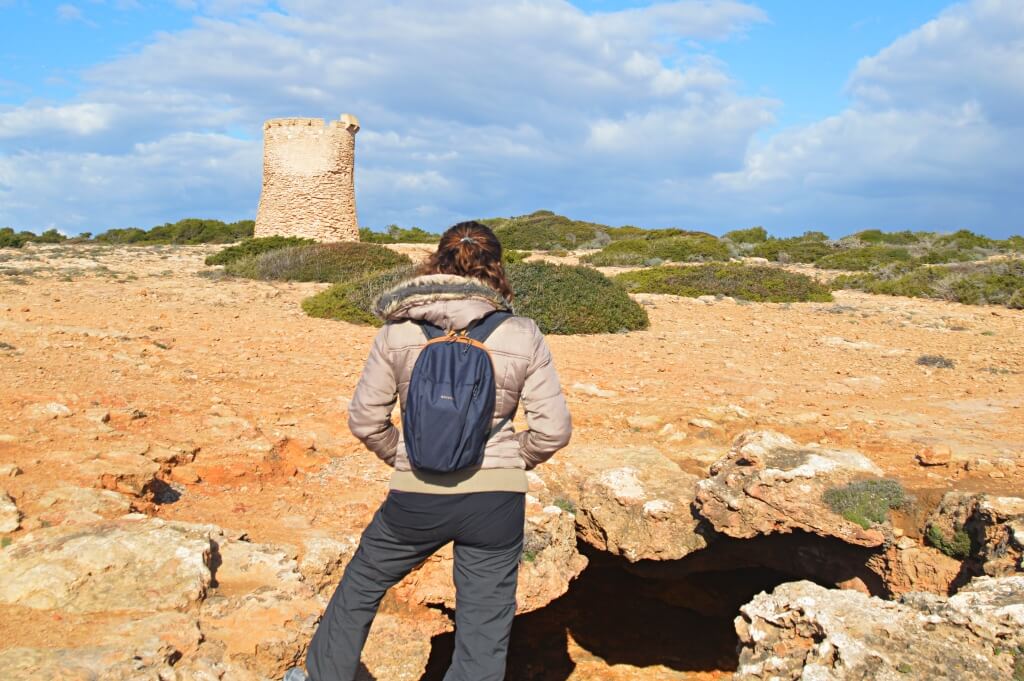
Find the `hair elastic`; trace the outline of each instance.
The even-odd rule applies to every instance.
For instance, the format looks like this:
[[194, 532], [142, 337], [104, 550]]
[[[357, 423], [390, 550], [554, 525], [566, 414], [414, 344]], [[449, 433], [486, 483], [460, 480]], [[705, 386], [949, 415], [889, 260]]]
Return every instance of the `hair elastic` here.
[[471, 243], [475, 244], [477, 243], [475, 239], [469, 236], [463, 236], [460, 240], [461, 243]]

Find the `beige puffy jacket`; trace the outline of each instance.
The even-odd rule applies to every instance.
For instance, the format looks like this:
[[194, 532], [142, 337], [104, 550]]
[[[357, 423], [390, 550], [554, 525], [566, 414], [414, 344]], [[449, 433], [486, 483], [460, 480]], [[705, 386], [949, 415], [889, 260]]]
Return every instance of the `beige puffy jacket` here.
[[[349, 408], [349, 426], [353, 434], [386, 463], [395, 468], [390, 487], [395, 490], [440, 493], [483, 491], [526, 491], [526, 471], [543, 462], [568, 443], [573, 426], [549, 349], [534, 320], [523, 317], [510, 317], [493, 332], [486, 343], [493, 362], [497, 392], [492, 427], [507, 419], [503, 428], [488, 442], [481, 467], [446, 475], [429, 474], [411, 470], [400, 432], [390, 419], [397, 399], [404, 405], [413, 366], [426, 340], [421, 327], [411, 320], [423, 320], [441, 328], [460, 330], [494, 310], [512, 310], [500, 294], [478, 280], [452, 275], [426, 275], [409, 280], [381, 296], [375, 306], [375, 313], [387, 322], [376, 337]], [[521, 403], [528, 428], [516, 433], [511, 421]]]

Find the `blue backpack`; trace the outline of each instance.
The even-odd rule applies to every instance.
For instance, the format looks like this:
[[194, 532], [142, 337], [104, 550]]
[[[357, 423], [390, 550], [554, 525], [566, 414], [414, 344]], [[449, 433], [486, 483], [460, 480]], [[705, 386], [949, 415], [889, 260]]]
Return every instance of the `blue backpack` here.
[[406, 450], [412, 469], [435, 473], [448, 473], [480, 465], [487, 442], [507, 423], [507, 418], [491, 429], [496, 400], [496, 387], [493, 364], [484, 342], [497, 327], [512, 315], [506, 312], [493, 312], [472, 324], [462, 332], [445, 331], [429, 323], [419, 322], [427, 340], [414, 365], [402, 415], [403, 433]]

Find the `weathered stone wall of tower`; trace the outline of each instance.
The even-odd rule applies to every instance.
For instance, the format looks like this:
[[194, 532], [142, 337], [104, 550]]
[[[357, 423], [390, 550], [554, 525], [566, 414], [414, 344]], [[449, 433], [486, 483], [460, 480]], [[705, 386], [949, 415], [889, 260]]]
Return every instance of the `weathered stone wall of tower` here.
[[355, 136], [359, 129], [358, 119], [345, 113], [339, 120], [328, 123], [318, 118], [292, 118], [268, 120], [264, 125], [264, 163], [263, 182], [255, 226], [255, 237], [278, 235], [310, 238], [322, 242], [359, 241], [355, 201], [354, 174]]

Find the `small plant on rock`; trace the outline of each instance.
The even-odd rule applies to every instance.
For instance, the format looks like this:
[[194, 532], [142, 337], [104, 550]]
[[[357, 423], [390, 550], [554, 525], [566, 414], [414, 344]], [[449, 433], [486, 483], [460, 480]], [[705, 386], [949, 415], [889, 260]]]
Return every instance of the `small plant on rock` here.
[[899, 509], [908, 501], [904, 490], [898, 481], [890, 479], [871, 479], [852, 482], [842, 487], [828, 488], [821, 498], [831, 510], [846, 519], [859, 525], [865, 529], [870, 528], [872, 524], [879, 524], [887, 521], [889, 509]]
[[962, 560], [967, 558], [971, 554], [972, 543], [969, 535], [963, 527], [955, 528], [952, 538], [948, 538], [938, 526], [931, 524], [926, 529], [926, 539], [930, 545], [950, 557]]

